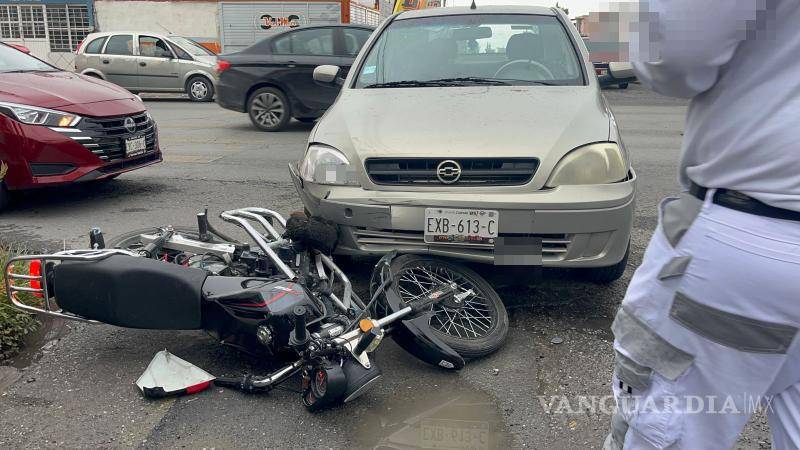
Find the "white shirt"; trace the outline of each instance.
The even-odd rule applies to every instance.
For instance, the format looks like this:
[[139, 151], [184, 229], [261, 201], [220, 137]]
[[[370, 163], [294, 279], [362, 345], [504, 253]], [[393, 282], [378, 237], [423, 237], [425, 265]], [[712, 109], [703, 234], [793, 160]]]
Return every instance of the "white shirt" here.
[[680, 162], [680, 182], [686, 188], [691, 180], [705, 187], [737, 190], [776, 207], [800, 211], [800, 0], [640, 0], [640, 28], [631, 32], [631, 58], [640, 81], [661, 94], [692, 99], [689, 107]]

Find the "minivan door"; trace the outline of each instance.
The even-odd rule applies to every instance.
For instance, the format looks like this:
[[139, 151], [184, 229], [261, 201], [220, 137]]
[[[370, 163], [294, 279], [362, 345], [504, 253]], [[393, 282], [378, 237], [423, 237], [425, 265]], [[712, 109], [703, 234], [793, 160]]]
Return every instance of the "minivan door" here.
[[105, 75], [107, 81], [111, 82], [130, 90], [134, 90], [138, 88], [138, 68], [136, 58], [134, 55], [134, 43], [132, 34], [120, 34], [109, 37], [103, 53], [100, 58], [100, 69]]
[[146, 91], [151, 90], [155, 91], [164, 90], [182, 90], [179, 72], [179, 62], [165, 40], [152, 36], [138, 35], [138, 55], [137, 59], [138, 67], [139, 84], [141, 89]]

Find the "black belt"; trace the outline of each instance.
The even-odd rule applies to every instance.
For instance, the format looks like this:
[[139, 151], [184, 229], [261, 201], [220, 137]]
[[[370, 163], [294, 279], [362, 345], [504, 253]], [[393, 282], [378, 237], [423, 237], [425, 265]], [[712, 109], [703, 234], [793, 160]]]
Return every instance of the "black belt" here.
[[[713, 197], [712, 202], [718, 205], [739, 211], [760, 216], [793, 221], [800, 221], [800, 212], [775, 207], [762, 202], [737, 191], [725, 189], [717, 189]], [[708, 189], [692, 182], [689, 192], [695, 197], [701, 200], [705, 200]]]

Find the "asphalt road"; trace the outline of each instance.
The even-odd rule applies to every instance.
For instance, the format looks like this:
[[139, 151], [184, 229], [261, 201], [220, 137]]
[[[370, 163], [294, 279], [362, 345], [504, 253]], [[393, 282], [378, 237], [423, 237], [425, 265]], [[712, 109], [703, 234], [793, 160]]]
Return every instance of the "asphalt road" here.
[[[655, 225], [657, 201], [676, 191], [676, 167], [686, 102], [661, 97], [633, 84], [628, 91], [606, 91], [641, 180], [630, 262], [624, 278], [608, 286], [589, 285], [561, 273], [530, 286], [505, 287], [499, 290], [510, 311], [511, 328], [505, 348], [490, 357], [474, 362], [458, 373], [444, 373], [409, 356], [390, 341], [377, 354], [385, 375], [379, 386], [351, 405], [312, 416], [304, 410], [297, 395], [283, 390], [256, 397], [215, 388], [190, 397], [157, 401], [143, 400], [133, 384], [155, 353], [164, 348], [216, 375], [269, 370], [268, 366], [220, 346], [203, 333], [142, 331], [67, 323], [48, 323], [25, 355], [0, 372], [0, 447], [247, 447], [405, 447], [439, 445], [435, 433], [443, 430], [488, 439], [488, 448], [521, 447], [555, 449], [598, 448], [606, 435], [610, 416], [603, 414], [602, 401], [609, 401], [612, 352], [609, 325]], [[0, 239], [36, 250], [85, 245], [88, 228], [99, 225], [108, 236], [136, 228], [165, 224], [191, 224], [195, 213], [207, 207], [214, 213], [234, 207], [260, 205], [287, 213], [301, 206], [287, 175], [286, 165], [300, 157], [311, 125], [295, 123], [285, 133], [267, 134], [254, 131], [245, 115], [223, 110], [213, 104], [197, 104], [186, 101], [149, 99], [147, 104], [159, 125], [165, 163], [128, 174], [109, 184], [40, 191], [20, 196], [12, 208], [0, 215]], [[763, 416], [751, 422], [739, 443], [742, 448], [769, 447], [768, 427]], [[368, 264], [347, 267], [361, 287], [369, 272]], [[581, 396], [596, 402], [596, 411], [578, 402]], [[565, 396], [570, 408], [558, 408], [561, 396]], [[486, 448], [478, 441], [472, 448]]]

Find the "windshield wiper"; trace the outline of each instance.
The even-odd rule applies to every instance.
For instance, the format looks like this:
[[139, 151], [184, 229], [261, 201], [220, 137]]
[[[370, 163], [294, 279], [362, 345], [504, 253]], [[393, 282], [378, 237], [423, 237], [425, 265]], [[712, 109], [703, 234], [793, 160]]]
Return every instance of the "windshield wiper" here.
[[437, 80], [423, 81], [415, 80], [403, 80], [399, 81], [395, 81], [382, 83], [371, 84], [364, 87], [365, 88], [392, 88], [415, 87], [449, 86], [448, 85], [452, 86], [454, 84], [450, 84]]
[[434, 82], [453, 83], [471, 83], [476, 84], [499, 85], [507, 85], [511, 84], [506, 81], [499, 79], [488, 78], [480, 77], [458, 77], [456, 78], [447, 78], [432, 80], [430, 80]]

